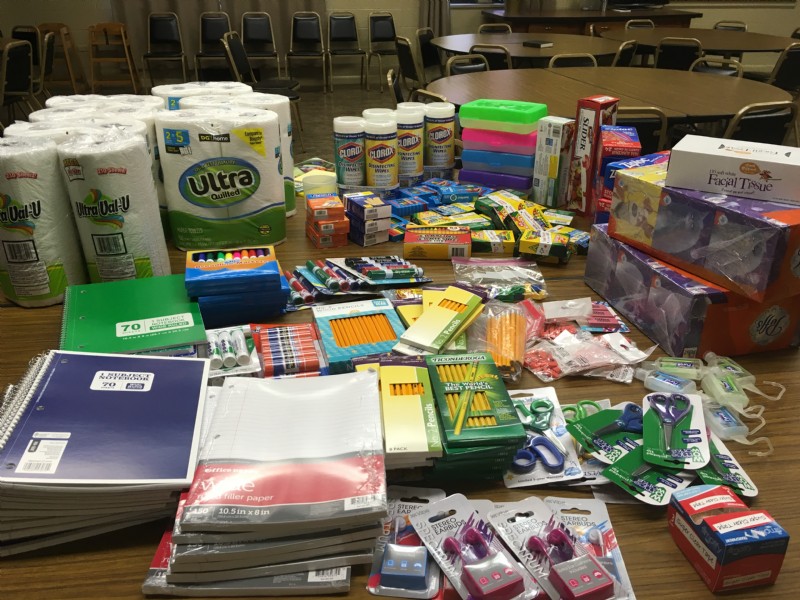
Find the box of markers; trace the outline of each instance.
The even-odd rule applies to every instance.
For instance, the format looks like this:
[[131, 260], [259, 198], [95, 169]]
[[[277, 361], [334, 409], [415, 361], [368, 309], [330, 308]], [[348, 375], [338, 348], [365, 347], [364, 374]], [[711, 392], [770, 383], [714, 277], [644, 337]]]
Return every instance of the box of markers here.
[[353, 371], [352, 358], [389, 352], [405, 330], [390, 301], [386, 299], [375, 299], [335, 304], [319, 305], [312, 307], [313, 318], [318, 329], [323, 347], [328, 358], [330, 372], [334, 374]]
[[344, 206], [339, 198], [337, 194], [311, 194], [306, 199], [306, 222], [320, 221], [341, 220], [344, 218]]
[[280, 266], [272, 246], [256, 246], [222, 250], [214, 249], [187, 252], [185, 266], [185, 287], [189, 296], [193, 298], [219, 294], [230, 294], [249, 293], [259, 291], [280, 290], [282, 286]]
[[471, 241], [470, 228], [462, 226], [433, 227], [409, 224], [404, 237], [403, 257], [407, 259], [431, 259], [448, 260], [454, 257], [469, 257], [471, 253]]

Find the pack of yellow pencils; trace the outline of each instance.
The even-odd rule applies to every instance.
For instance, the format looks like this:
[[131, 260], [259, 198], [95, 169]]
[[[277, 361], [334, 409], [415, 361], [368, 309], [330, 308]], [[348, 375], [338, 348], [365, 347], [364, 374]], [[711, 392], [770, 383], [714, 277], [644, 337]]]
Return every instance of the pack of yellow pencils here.
[[479, 296], [459, 287], [449, 286], [444, 292], [438, 302], [426, 307], [421, 315], [401, 336], [399, 342], [394, 348], [395, 352], [408, 355], [428, 353], [439, 353], [450, 341], [461, 333], [483, 309], [483, 299]]
[[525, 441], [525, 432], [497, 368], [489, 353], [472, 353], [457, 355], [438, 355], [425, 357], [437, 406], [441, 419], [445, 445], [454, 448], [470, 446], [497, 446], [516, 449]]
[[331, 374], [353, 371], [352, 358], [389, 352], [405, 329], [389, 301], [385, 299], [375, 299], [329, 305], [317, 305], [312, 308], [313, 316], [320, 334], [320, 338], [329, 360], [329, 367]]

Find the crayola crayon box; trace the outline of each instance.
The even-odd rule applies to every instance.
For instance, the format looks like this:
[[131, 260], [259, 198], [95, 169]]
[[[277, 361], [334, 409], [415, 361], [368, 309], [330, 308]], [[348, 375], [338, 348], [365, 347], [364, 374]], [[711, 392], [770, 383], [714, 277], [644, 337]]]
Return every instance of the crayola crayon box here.
[[469, 226], [426, 226], [409, 224], [406, 229], [403, 247], [403, 257], [407, 259], [431, 259], [448, 260], [454, 257], [469, 257], [471, 253], [471, 238]]
[[764, 509], [751, 509], [726, 486], [712, 485], [700, 485], [677, 491], [672, 494], [668, 510], [669, 531], [674, 541], [712, 592], [724, 592], [774, 583], [780, 571], [789, 541], [789, 534]]
[[185, 273], [185, 287], [189, 296], [193, 298], [221, 294], [241, 294], [258, 292], [277, 291], [282, 287], [280, 266], [277, 260], [273, 246], [257, 246], [228, 249], [211, 249], [186, 252]]

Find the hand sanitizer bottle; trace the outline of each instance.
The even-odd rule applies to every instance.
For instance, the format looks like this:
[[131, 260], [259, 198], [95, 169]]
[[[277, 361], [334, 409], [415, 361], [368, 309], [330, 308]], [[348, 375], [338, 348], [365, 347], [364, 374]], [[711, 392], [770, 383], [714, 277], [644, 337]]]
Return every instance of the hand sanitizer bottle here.
[[756, 386], [756, 377], [731, 358], [719, 356], [713, 352], [707, 352], [703, 357], [708, 364], [709, 368], [733, 377], [740, 388], [751, 391], [765, 398], [772, 400], [779, 400], [785, 392], [785, 386], [776, 382], [768, 381], [762, 383], [771, 385], [779, 389], [779, 393], [775, 396], [771, 396], [765, 393]]
[[656, 369], [672, 375], [676, 375], [685, 379], [698, 380], [702, 379], [705, 368], [702, 360], [698, 359], [673, 357], [659, 357], [655, 362]]
[[637, 368], [634, 375], [636, 379], [643, 381], [645, 388], [652, 391], [670, 393], [693, 393], [697, 391], [695, 382], [657, 369], [654, 363], [648, 362], [643, 362], [641, 368]]

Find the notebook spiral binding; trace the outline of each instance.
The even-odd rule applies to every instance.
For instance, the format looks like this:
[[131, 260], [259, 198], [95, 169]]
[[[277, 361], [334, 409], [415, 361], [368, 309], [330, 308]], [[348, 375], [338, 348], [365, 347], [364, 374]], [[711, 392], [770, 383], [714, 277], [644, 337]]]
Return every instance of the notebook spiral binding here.
[[22, 415], [35, 394], [41, 379], [56, 354], [52, 351], [34, 357], [29, 363], [28, 368], [18, 383], [7, 388], [3, 394], [3, 401], [0, 407], [0, 450], [3, 449]]

